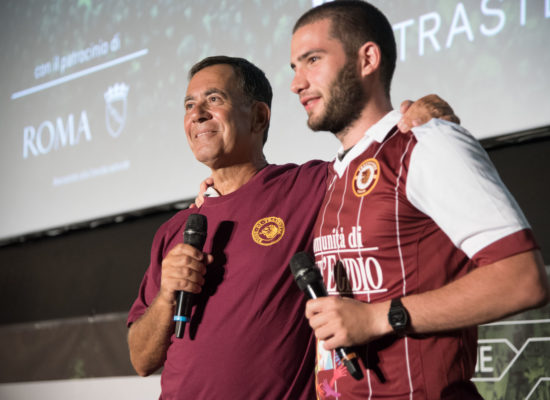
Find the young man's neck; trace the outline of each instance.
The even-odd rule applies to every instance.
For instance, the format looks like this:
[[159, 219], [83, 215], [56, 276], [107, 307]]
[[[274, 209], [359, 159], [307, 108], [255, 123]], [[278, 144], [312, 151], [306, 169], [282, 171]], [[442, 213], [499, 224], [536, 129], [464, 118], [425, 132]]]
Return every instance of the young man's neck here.
[[350, 125], [340, 132], [335, 135], [340, 141], [345, 151], [350, 149], [361, 140], [367, 130], [375, 124], [389, 112], [393, 110], [390, 100], [384, 97], [377, 102], [375, 102], [373, 98], [364, 108], [359, 118]]

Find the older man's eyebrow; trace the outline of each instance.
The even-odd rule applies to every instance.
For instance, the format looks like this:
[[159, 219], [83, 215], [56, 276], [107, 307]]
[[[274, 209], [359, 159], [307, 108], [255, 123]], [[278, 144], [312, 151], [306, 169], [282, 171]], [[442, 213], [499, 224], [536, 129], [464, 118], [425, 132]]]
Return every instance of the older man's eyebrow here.
[[215, 88], [210, 88], [205, 91], [205, 95], [208, 96], [212, 94], [217, 94], [221, 95], [224, 99], [227, 99], [229, 97], [227, 92], [221, 89]]
[[[229, 98], [227, 92], [221, 89], [215, 88], [208, 88], [204, 93], [205, 96], [208, 96], [212, 94], [218, 94], [220, 95], [225, 99]], [[193, 95], [187, 95], [184, 99], [184, 103], [195, 100], [195, 96]]]

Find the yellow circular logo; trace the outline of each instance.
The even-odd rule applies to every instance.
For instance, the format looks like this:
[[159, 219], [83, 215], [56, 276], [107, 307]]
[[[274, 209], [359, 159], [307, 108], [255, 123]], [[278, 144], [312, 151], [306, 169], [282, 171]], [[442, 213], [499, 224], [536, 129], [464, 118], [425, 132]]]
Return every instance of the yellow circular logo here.
[[282, 219], [277, 217], [271, 216], [257, 221], [252, 230], [252, 237], [255, 242], [261, 245], [265, 246], [269, 246], [274, 244], [281, 240], [283, 236], [285, 231], [285, 227], [284, 223]]
[[362, 162], [356, 170], [353, 177], [352, 186], [354, 192], [356, 196], [361, 197], [366, 195], [372, 191], [376, 185], [378, 181], [380, 174], [380, 167], [378, 162], [375, 158], [371, 158]]

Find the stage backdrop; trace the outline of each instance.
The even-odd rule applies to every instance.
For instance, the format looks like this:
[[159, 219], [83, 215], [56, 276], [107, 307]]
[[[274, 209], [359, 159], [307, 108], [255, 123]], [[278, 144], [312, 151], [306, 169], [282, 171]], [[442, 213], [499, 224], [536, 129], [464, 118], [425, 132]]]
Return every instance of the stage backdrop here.
[[[0, 72], [0, 116], [2, 123], [0, 141], [0, 183], [3, 189], [0, 199], [0, 241], [68, 226], [193, 198], [200, 181], [210, 173], [195, 161], [187, 146], [182, 124], [184, 112], [182, 106], [189, 68], [203, 57], [220, 54], [246, 57], [265, 70], [274, 88], [273, 119], [265, 153], [271, 163], [300, 162], [315, 158], [331, 159], [339, 143], [328, 133], [310, 133], [306, 126], [304, 110], [289, 89], [293, 73], [289, 65], [291, 28], [299, 15], [312, 6], [311, 0], [264, 0], [200, 1], [4, 0], [0, 6]], [[451, 103], [465, 126], [481, 139], [550, 125], [550, 56], [547, 40], [550, 35], [550, 0], [450, 0], [445, 2], [434, 0], [374, 0], [394, 26], [399, 55], [391, 96], [396, 107], [402, 100], [436, 92]]]
[[[266, 150], [269, 162], [301, 162], [314, 158], [331, 159], [339, 143], [327, 133], [310, 133], [305, 124], [305, 113], [290, 90], [289, 43], [295, 18], [314, 4], [308, 0], [159, 1], [45, 0], [4, 0], [0, 6], [0, 72], [0, 131], [0, 243], [0, 356], [0, 399], [86, 399], [155, 399], [159, 392], [159, 375], [145, 379], [135, 377], [127, 356], [125, 318], [148, 262], [148, 249], [155, 229], [196, 193], [199, 181], [209, 173], [194, 160], [187, 147], [182, 125], [182, 104], [189, 67], [205, 56], [220, 54], [246, 57], [265, 70], [274, 88], [273, 118]], [[488, 146], [507, 142], [507, 147], [492, 148], [490, 155], [531, 222], [548, 263], [550, 224], [548, 184], [550, 141], [544, 139], [550, 124], [550, 55], [547, 42], [550, 35], [550, 0], [373, 0], [388, 16], [393, 25], [400, 53], [391, 96], [396, 107], [401, 100], [435, 92], [450, 102], [466, 127]], [[487, 399], [550, 399], [550, 307], [481, 327], [475, 383]]]

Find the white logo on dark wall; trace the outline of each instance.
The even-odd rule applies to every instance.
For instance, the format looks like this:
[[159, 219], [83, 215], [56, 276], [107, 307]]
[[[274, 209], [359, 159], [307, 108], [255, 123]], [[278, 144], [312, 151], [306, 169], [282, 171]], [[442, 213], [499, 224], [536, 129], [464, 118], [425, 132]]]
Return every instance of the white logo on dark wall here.
[[109, 90], [104, 93], [104, 97], [106, 104], [106, 127], [109, 133], [112, 137], [117, 138], [122, 132], [125, 125], [127, 110], [127, 98], [129, 87], [123, 83], [117, 83], [107, 89]]

